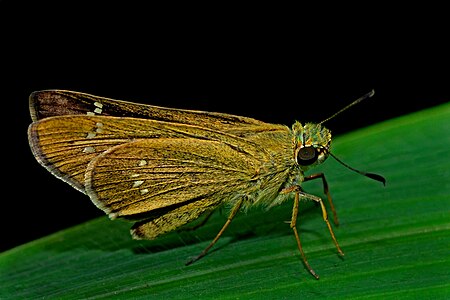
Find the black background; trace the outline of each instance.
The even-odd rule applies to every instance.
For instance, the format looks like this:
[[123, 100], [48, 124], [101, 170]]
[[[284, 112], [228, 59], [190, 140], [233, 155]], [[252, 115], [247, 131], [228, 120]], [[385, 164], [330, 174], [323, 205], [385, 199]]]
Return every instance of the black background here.
[[448, 35], [445, 15], [439, 15], [440, 8], [406, 7], [399, 8], [355, 7], [299, 7], [183, 5], [160, 6], [117, 3], [92, 6], [92, 2], [42, 2], [0, 1], [1, 55], [2, 177], [0, 250], [4, 250], [103, 214], [85, 196], [54, 177], [36, 162], [29, 149], [26, 130], [29, 124], [28, 96], [33, 90], [50, 89], [68, 89], [112, 98], [171, 107], [224, 112], [252, 117], [268, 122], [290, 125], [295, 121], [321, 121], [358, 97], [375, 88], [376, 96], [348, 111], [326, 124], [335, 135], [449, 101]]

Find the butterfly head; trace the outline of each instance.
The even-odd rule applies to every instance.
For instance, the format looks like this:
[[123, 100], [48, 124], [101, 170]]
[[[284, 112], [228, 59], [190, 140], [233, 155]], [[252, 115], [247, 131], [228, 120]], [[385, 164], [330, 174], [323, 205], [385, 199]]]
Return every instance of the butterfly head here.
[[297, 122], [291, 127], [294, 135], [294, 159], [297, 164], [302, 167], [309, 167], [320, 164], [325, 161], [329, 154], [329, 150], [331, 145], [331, 132], [320, 124], [308, 123], [303, 125], [299, 122]]

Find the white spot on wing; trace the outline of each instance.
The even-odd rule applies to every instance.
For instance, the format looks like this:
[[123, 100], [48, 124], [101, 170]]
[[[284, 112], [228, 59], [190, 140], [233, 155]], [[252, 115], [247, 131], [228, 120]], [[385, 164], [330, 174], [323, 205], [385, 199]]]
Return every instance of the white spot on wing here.
[[144, 166], [147, 165], [147, 161], [145, 160], [140, 160], [138, 165], [140, 166]]
[[149, 190], [147, 189], [141, 189], [140, 191], [141, 195], [143, 195], [149, 192]]
[[93, 112], [87, 112], [86, 114], [89, 116], [95, 116], [95, 113]]
[[136, 180], [138, 181], [134, 181], [133, 186], [133, 188], [137, 187], [143, 184], [145, 182], [142, 180]]
[[98, 133], [102, 133], [103, 131], [103, 123], [97, 122], [96, 125], [96, 132]]
[[91, 146], [87, 146], [89, 147], [85, 147], [82, 152], [85, 153], [93, 153], [95, 152], [95, 148]]
[[98, 107], [99, 108], [103, 108], [103, 104], [99, 102], [94, 102], [94, 106]]
[[102, 113], [102, 109], [98, 108], [95, 108], [94, 113], [101, 114]]
[[93, 132], [89, 132], [86, 137], [86, 138], [90, 139], [88, 138], [94, 138], [96, 135], [97, 134]]

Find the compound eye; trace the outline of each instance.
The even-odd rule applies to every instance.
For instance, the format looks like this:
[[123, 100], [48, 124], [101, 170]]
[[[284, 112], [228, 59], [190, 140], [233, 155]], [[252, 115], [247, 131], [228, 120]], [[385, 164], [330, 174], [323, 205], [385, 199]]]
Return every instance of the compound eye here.
[[297, 164], [305, 166], [310, 165], [317, 161], [318, 155], [318, 153], [315, 148], [311, 146], [300, 148], [297, 154]]

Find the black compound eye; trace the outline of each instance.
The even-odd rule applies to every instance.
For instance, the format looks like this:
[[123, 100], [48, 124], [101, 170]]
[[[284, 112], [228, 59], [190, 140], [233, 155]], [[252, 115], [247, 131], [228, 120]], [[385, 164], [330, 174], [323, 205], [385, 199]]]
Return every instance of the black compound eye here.
[[315, 148], [311, 146], [307, 146], [300, 149], [297, 154], [297, 161], [299, 165], [307, 166], [308, 165], [312, 164], [317, 161], [318, 155], [318, 153]]

